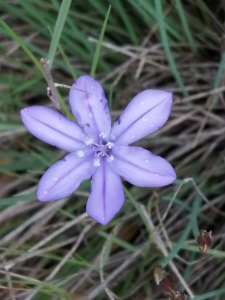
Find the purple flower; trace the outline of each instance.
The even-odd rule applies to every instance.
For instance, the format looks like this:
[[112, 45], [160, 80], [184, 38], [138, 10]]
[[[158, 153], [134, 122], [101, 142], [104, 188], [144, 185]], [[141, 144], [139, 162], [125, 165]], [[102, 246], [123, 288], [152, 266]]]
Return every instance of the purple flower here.
[[129, 145], [154, 132], [164, 125], [169, 116], [172, 103], [172, 93], [158, 90], [146, 90], [135, 96], [118, 119], [111, 129], [111, 119], [107, 100], [100, 84], [92, 78], [86, 75], [78, 78], [69, 93], [69, 102], [73, 113], [77, 119], [78, 123], [73, 122], [53, 109], [41, 106], [28, 107], [21, 110], [21, 117], [24, 124], [31, 133], [41, 140], [66, 151], [71, 152], [61, 160], [53, 164], [45, 173], [40, 180], [37, 191], [37, 198], [41, 201], [46, 201], [60, 199], [71, 195], [79, 186], [82, 181], [89, 179], [92, 175], [91, 192], [87, 204], [87, 213], [98, 222], [105, 225], [110, 221], [121, 208], [124, 202], [124, 193], [120, 176], [132, 184], [141, 187], [158, 187], [167, 185], [173, 182], [176, 177], [175, 171], [166, 160], [142, 148]]

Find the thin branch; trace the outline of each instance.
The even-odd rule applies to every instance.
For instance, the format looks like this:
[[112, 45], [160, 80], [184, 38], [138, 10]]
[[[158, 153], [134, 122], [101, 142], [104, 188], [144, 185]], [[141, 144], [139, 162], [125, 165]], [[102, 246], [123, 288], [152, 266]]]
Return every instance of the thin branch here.
[[[12, 300], [16, 300], [15, 295], [12, 284], [11, 277], [6, 267], [5, 270], [7, 279], [10, 292], [10, 295]], [[3, 262], [5, 265], [5, 261], [3, 258]]]
[[48, 62], [45, 58], [41, 58], [40, 61], [44, 71], [45, 76], [48, 86], [47, 90], [47, 94], [49, 98], [53, 104], [57, 111], [58, 111], [63, 114], [64, 114], [58, 97], [56, 88], [52, 77], [48, 63]]
[[[156, 229], [144, 206], [140, 204], [140, 207], [147, 221], [150, 228], [154, 234], [153, 235], [154, 242], [155, 242], [165, 257], [169, 256], [168, 255], [168, 252], [160, 236], [156, 231]], [[169, 264], [172, 270], [173, 270], [180, 282], [186, 290], [190, 297], [190, 298], [194, 298], [194, 295], [187, 284], [178, 270], [175, 264], [171, 261], [170, 260]]]

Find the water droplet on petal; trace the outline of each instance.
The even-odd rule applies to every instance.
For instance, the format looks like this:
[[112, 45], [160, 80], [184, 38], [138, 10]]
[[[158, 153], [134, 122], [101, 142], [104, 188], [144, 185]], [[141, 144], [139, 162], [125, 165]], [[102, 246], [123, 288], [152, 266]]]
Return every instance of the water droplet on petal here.
[[107, 133], [103, 132], [102, 131], [99, 135], [99, 137], [104, 138], [108, 137], [107, 136]]
[[42, 192], [46, 195], [47, 193], [48, 195], [48, 191], [47, 191]]
[[156, 178], [159, 174], [157, 173], [155, 173]]
[[91, 89], [93, 90], [94, 88], [92, 85]]
[[78, 150], [76, 153], [78, 157], [83, 157], [84, 155], [84, 151], [82, 150]]
[[56, 177], [54, 177], [53, 180], [56, 181], [59, 179]]
[[142, 101], [141, 100], [140, 105], [144, 105], [144, 102]]
[[94, 167], [99, 167], [100, 165], [100, 160], [101, 159], [97, 158], [95, 159], [94, 160]]
[[135, 138], [135, 135], [132, 135], [132, 138]]
[[93, 118], [93, 114], [91, 113], [89, 113], [89, 117], [92, 118]]
[[149, 163], [149, 159], [148, 161], [146, 158], [145, 163]]
[[39, 131], [41, 131], [41, 128], [38, 128]]
[[112, 155], [110, 155], [107, 159], [108, 162], [112, 162], [114, 160], [114, 156]]
[[148, 117], [144, 117], [142, 118], [143, 122], [147, 122], [148, 121]]
[[155, 125], [151, 124], [151, 128], [152, 127]]

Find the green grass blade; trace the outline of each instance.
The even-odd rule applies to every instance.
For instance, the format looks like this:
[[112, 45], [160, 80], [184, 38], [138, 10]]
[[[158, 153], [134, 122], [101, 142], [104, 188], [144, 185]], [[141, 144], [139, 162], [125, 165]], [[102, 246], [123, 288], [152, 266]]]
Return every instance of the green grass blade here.
[[[128, 242], [122, 240], [115, 236], [114, 235], [113, 241], [114, 243], [127, 250], [134, 253], [138, 250], [137, 247], [133, 246], [133, 245], [128, 243]], [[106, 239], [108, 238], [108, 234], [107, 233], [103, 231], [99, 231], [98, 234]]]
[[222, 56], [222, 58], [220, 62], [218, 70], [216, 76], [214, 84], [214, 89], [218, 88], [220, 85], [221, 79], [224, 71], [225, 65], [225, 51]]
[[[199, 300], [212, 299], [212, 297], [217, 297], [222, 294], [225, 294], [225, 286], [224, 288], [218, 289], [211, 292], [206, 293], [199, 296], [194, 297], [193, 300]], [[223, 298], [224, 300], [224, 297]]]
[[59, 100], [60, 103], [62, 108], [66, 115], [66, 117], [74, 121], [76, 121], [76, 118], [75, 117], [71, 112], [69, 108], [65, 102], [64, 98], [61, 95], [57, 90], [57, 93]]
[[174, 247], [168, 255], [167, 257], [166, 257], [162, 260], [160, 266], [161, 264], [162, 268], [165, 268], [168, 263], [173, 259], [181, 248], [189, 234], [192, 226], [192, 220], [190, 220], [183, 232], [180, 238], [177, 242]]
[[134, 199], [132, 195], [127, 188], [123, 185], [124, 190], [125, 194], [135, 208], [138, 214], [139, 214], [149, 233], [150, 236], [152, 233], [147, 222], [142, 210], [140, 206], [136, 200]]
[[192, 50], [195, 55], [197, 55], [197, 48], [193, 37], [190, 30], [183, 8], [181, 1], [182, 0], [175, 0], [175, 1], [180, 18], [182, 22], [183, 27], [188, 40], [191, 46]]
[[182, 80], [177, 69], [176, 64], [173, 57], [172, 53], [170, 49], [166, 31], [165, 27], [164, 18], [161, 1], [155, 0], [156, 13], [157, 13], [159, 29], [161, 35], [163, 47], [164, 47], [166, 56], [167, 58], [173, 74], [178, 84], [179, 85], [184, 96], [187, 97], [188, 94], [186, 90]]
[[212, 29], [212, 27], [211, 20], [205, 8], [205, 5], [204, 0], [196, 0], [196, 3], [195, 3], [198, 7], [199, 5], [199, 10], [204, 19], [206, 25], [205, 25], [208, 29]]
[[110, 86], [109, 99], [109, 107], [110, 113], [112, 111], [112, 107], [113, 95], [113, 90], [114, 86], [112, 85]]
[[40, 63], [33, 54], [28, 48], [20, 37], [16, 35], [16, 33], [1, 19], [0, 18], [0, 23], [2, 26], [11, 36], [21, 47], [28, 56], [34, 63], [39, 70], [43, 75], [44, 77], [44, 73], [42, 67]]
[[[221, 59], [216, 75], [214, 83], [214, 89], [215, 89], [219, 88], [223, 74], [224, 74], [225, 64], [225, 52], [224, 52]], [[214, 94], [211, 99], [212, 103], [211, 105], [213, 105], [210, 107], [213, 107], [215, 103], [215, 101], [217, 97]]]
[[71, 3], [72, 0], [63, 0], [58, 16], [54, 30], [53, 34], [53, 38], [52, 38], [48, 56], [49, 61], [49, 66], [50, 68], [52, 64], [54, 59], [55, 53], [57, 49], [58, 45], [61, 35], [66, 19]]
[[73, 67], [70, 63], [70, 62], [63, 49], [60, 45], [59, 43], [58, 48], [63, 58], [65, 63], [73, 78], [75, 81], [77, 78], [77, 76], [75, 71]]
[[[207, 251], [207, 255], [211, 255], [217, 257], [215, 258], [220, 258], [224, 259], [225, 257], [225, 251], [218, 250], [212, 249], [208, 249]], [[183, 244], [181, 248], [182, 249], [189, 250], [187, 251], [195, 252], [199, 253], [199, 247], [196, 245], [187, 244]]]
[[[69, 59], [68, 58], [60, 44], [58, 44], [58, 48], [63, 58], [65, 63], [73, 78], [75, 81], [77, 78], [77, 76], [74, 70], [74, 69], [70, 63]], [[48, 27], [49, 30], [52, 37], [52, 32], [50, 28], [50, 27]]]
[[199, 209], [201, 205], [202, 200], [200, 196], [198, 194], [195, 198], [192, 209], [191, 219], [192, 221], [192, 226], [193, 234], [196, 240], [197, 240], [199, 233], [198, 223], [197, 220]]
[[0, 206], [5, 205], [12, 205], [18, 202], [23, 201], [31, 200], [36, 198], [36, 192], [32, 192], [32, 193], [9, 197], [0, 199]]
[[94, 77], [96, 69], [99, 56], [102, 42], [104, 35], [105, 31], [109, 16], [111, 8], [111, 6], [110, 5], [106, 15], [102, 28], [98, 43], [96, 49], [94, 56], [94, 57], [91, 70], [90, 75], [92, 77]]
[[129, 15], [125, 10], [122, 4], [122, 1], [118, 0], [112, 0], [113, 3], [117, 8], [120, 13], [120, 15], [126, 27], [128, 32], [129, 32], [131, 40], [132, 41], [134, 45], [138, 45], [139, 41], [139, 40], [135, 32], [134, 27], [132, 24], [131, 19], [130, 21]]

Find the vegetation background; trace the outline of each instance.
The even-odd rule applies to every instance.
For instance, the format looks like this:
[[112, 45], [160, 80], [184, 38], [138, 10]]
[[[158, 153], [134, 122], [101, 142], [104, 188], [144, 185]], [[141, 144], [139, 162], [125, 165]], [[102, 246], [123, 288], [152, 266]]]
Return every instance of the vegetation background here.
[[[98, 300], [111, 299], [160, 300], [169, 298], [154, 281], [153, 274], [154, 268], [159, 264], [173, 276], [177, 290], [186, 290], [190, 297], [196, 300], [213, 299], [225, 299], [225, 226], [224, 222], [225, 210], [225, 93], [225, 43], [224, 28], [225, 5], [223, 0], [184, 0], [87, 0], [81, 1], [61, 0], [0, 0], [0, 92], [0, 182], [0, 300], [30, 299], [39, 300], [55, 299]], [[55, 83], [71, 85], [79, 75], [92, 73], [103, 86], [110, 101], [113, 121], [139, 91], [150, 88], [167, 90], [174, 92], [174, 101], [170, 119], [162, 129], [142, 140], [137, 144], [167, 159], [175, 168], [178, 177], [174, 184], [160, 189], [138, 188], [125, 182], [126, 202], [119, 214], [105, 227], [94, 222], [84, 211], [89, 192], [90, 181], [84, 182], [70, 198], [44, 203], [37, 201], [35, 192], [39, 179], [46, 169], [65, 154], [60, 150], [43, 143], [31, 135], [22, 124], [19, 112], [22, 107], [36, 104], [52, 106], [46, 94], [47, 85], [39, 61], [41, 57], [54, 58], [51, 70]], [[212, 230], [214, 242], [206, 255], [200, 254], [196, 240], [200, 229]], [[68, 89], [58, 88], [62, 104], [68, 117], [72, 117], [68, 104]], [[100, 51], [95, 52], [97, 44]], [[109, 4], [111, 9], [108, 17]]]

